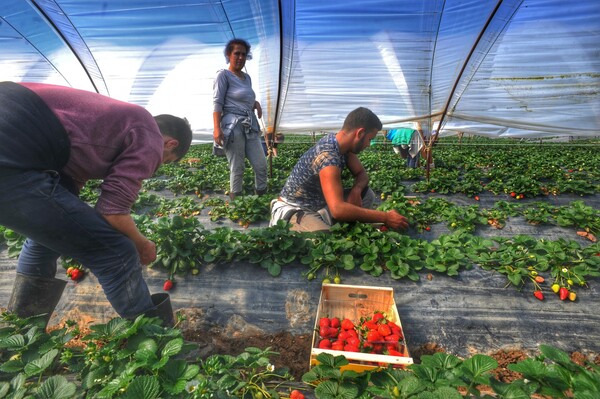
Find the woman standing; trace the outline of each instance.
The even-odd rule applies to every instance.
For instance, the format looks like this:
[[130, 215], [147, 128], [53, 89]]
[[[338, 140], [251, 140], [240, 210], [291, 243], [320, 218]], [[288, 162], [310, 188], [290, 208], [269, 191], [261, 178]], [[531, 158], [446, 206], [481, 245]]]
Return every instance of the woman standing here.
[[267, 165], [260, 138], [260, 130], [257, 117], [262, 118], [262, 109], [253, 92], [250, 75], [242, 71], [247, 60], [251, 59], [250, 44], [243, 39], [232, 39], [227, 44], [223, 53], [230, 68], [218, 71], [214, 84], [214, 92], [213, 96], [214, 108], [213, 113], [214, 131], [213, 135], [215, 143], [224, 147], [230, 170], [230, 199], [242, 194], [243, 186], [243, 177], [245, 166], [245, 157], [249, 160], [255, 174], [255, 191], [259, 196], [267, 192]]

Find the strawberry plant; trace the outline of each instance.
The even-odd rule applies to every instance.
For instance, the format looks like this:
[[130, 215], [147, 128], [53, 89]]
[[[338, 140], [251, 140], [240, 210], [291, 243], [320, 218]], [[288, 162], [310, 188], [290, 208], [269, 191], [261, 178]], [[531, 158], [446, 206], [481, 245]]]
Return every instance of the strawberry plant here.
[[247, 239], [243, 243], [247, 256], [248, 262], [259, 264], [269, 272], [273, 276], [278, 276], [281, 272], [282, 266], [289, 264], [299, 259], [307, 250], [310, 244], [301, 234], [294, 233], [289, 230], [289, 224], [279, 220], [278, 224], [268, 229], [252, 229], [247, 235]]
[[540, 202], [535, 202], [529, 204], [522, 209], [521, 214], [525, 217], [526, 221], [532, 224], [542, 224], [549, 223], [554, 219], [554, 215], [557, 211], [556, 207], [546, 203]]
[[499, 229], [503, 228], [509, 216], [516, 216], [518, 213], [518, 205], [510, 203], [506, 201], [500, 201], [495, 202], [492, 208], [487, 209], [483, 209], [479, 212], [488, 219], [488, 224], [493, 227]]
[[233, 201], [229, 202], [230, 211], [229, 209], [228, 216], [232, 221], [237, 222], [241, 225], [247, 227], [251, 223], [259, 221], [268, 221], [270, 218], [270, 203], [272, 199], [270, 196], [266, 195], [260, 196], [254, 195], [236, 197]]
[[423, 249], [422, 256], [425, 260], [425, 268], [434, 271], [452, 276], [458, 275], [459, 270], [463, 268], [471, 268], [472, 266], [468, 261], [469, 259], [461, 249], [470, 241], [470, 235], [462, 234], [456, 234], [454, 235], [443, 235], [429, 243], [423, 244]]
[[556, 223], [560, 226], [574, 226], [577, 228], [582, 229], [594, 235], [600, 234], [600, 210], [588, 206], [582, 201], [574, 201], [568, 206], [560, 207], [556, 215]]
[[479, 205], [472, 205], [470, 206], [449, 208], [444, 210], [443, 218], [448, 222], [448, 226], [453, 229], [470, 232], [475, 230], [476, 225], [486, 225], [488, 220], [487, 217], [482, 215], [479, 211]]
[[201, 242], [204, 249], [201, 250], [202, 256], [202, 260], [207, 263], [231, 262], [236, 259], [243, 259], [245, 249], [244, 242], [248, 239], [246, 235], [227, 227], [220, 227], [209, 233], [203, 235]]
[[311, 280], [316, 278], [320, 270], [323, 270], [323, 275], [326, 277], [339, 274], [339, 269], [346, 270], [352, 270], [355, 266], [354, 256], [348, 252], [352, 250], [355, 244], [353, 240], [343, 237], [335, 233], [344, 228], [340, 225], [333, 225], [331, 232], [334, 234], [322, 233], [315, 233], [313, 239], [313, 245], [309, 248], [309, 252], [299, 260], [302, 264], [309, 265], [309, 269], [305, 274], [307, 279]]
[[173, 218], [165, 217], [159, 218], [153, 228], [149, 236], [152, 241], [154, 241], [157, 247], [157, 257], [152, 266], [158, 266], [166, 269], [170, 279], [177, 273], [183, 274], [197, 267], [202, 258], [204, 248], [201, 244], [201, 238], [203, 233], [203, 229], [198, 220], [194, 218], [186, 218], [179, 216], [174, 216]]

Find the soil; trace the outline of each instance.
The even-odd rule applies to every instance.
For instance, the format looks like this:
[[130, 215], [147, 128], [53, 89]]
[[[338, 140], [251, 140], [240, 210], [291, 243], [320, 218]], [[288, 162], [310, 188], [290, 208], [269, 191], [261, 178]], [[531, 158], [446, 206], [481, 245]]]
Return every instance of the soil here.
[[[243, 352], [245, 348], [250, 347], [266, 348], [270, 347], [272, 351], [280, 354], [271, 358], [275, 367], [287, 367], [296, 381], [301, 381], [302, 375], [308, 371], [312, 340], [312, 335], [300, 335], [296, 336], [288, 332], [280, 332], [273, 334], [261, 334], [244, 337], [233, 338], [228, 335], [213, 335], [212, 339], [213, 343], [208, 350], [203, 353], [203, 357], [215, 354], [222, 354], [237, 355]], [[496, 379], [502, 382], [508, 383], [522, 378], [521, 374], [508, 369], [508, 365], [520, 362], [528, 358], [530, 354], [522, 350], [502, 350], [485, 354], [498, 361], [499, 367], [491, 372]], [[446, 351], [436, 343], [429, 343], [410, 351], [415, 363], [420, 363], [421, 356], [433, 354]], [[588, 361], [600, 366], [600, 355], [589, 357], [579, 352], [572, 352], [570, 357], [575, 363], [583, 365]], [[198, 338], [206, 336], [205, 333], [184, 332], [184, 337], [192, 342], [202, 343], [203, 338], [198, 342]]]

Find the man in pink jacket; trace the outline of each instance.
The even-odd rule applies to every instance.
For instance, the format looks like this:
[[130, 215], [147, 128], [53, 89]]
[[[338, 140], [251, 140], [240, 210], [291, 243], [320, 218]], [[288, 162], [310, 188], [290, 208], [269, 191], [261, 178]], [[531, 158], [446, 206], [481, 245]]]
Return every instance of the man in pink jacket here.
[[[156, 247], [137, 228], [130, 214], [131, 207], [136, 200], [143, 180], [152, 176], [161, 164], [177, 161], [183, 157], [190, 147], [192, 132], [187, 120], [169, 115], [152, 116], [142, 107], [112, 99], [99, 94], [60, 86], [32, 83], [1, 82], [0, 90], [0, 224], [27, 237], [18, 261], [17, 276], [8, 308], [23, 317], [46, 313], [46, 323], [60, 298], [65, 282], [55, 278], [58, 256], [70, 257], [80, 262], [97, 277], [110, 303], [121, 317], [131, 318], [143, 313], [156, 314], [156, 305], [141, 274], [141, 265], [151, 263], [156, 257]], [[89, 179], [102, 179], [101, 193], [94, 208], [78, 198], [79, 191]]]

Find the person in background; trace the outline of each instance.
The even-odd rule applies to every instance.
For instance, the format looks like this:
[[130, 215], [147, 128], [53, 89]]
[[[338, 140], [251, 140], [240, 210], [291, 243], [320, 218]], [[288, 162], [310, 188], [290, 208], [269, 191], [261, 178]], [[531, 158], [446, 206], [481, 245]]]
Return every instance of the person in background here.
[[395, 153], [400, 155], [402, 158], [407, 160], [407, 167], [412, 168], [416, 168], [419, 166], [420, 152], [423, 146], [423, 140], [418, 130], [411, 128], [404, 127], [402, 128], [389, 129], [385, 137], [392, 142], [393, 149]]
[[[341, 129], [336, 133], [331, 133], [323, 137], [298, 160], [283, 188], [278, 199], [273, 201], [271, 207], [272, 211], [270, 225], [274, 225], [280, 220], [285, 220], [292, 224], [291, 230], [300, 231], [327, 231], [335, 221], [345, 222], [356, 221], [370, 223], [381, 223], [392, 229], [403, 229], [407, 227], [407, 219], [394, 210], [385, 212], [372, 209], [376, 194], [368, 187], [369, 177], [357, 155], [370, 145], [371, 141], [382, 127], [381, 121], [370, 109], [359, 107], [348, 114]], [[347, 168], [354, 177], [352, 186], [344, 190], [342, 183], [342, 172]]]
[[262, 147], [258, 119], [262, 117], [262, 109], [260, 104], [256, 99], [251, 80], [250, 75], [243, 71], [246, 61], [251, 59], [250, 44], [243, 39], [232, 39], [227, 44], [224, 51], [225, 57], [229, 67], [218, 72], [214, 82], [213, 103], [213, 121], [214, 127], [213, 138], [215, 143], [224, 147], [230, 170], [230, 190], [229, 195], [231, 199], [242, 194], [243, 188], [243, 178], [245, 167], [245, 157], [249, 160], [255, 175], [255, 194], [260, 195], [265, 194], [267, 190], [267, 167], [266, 158]]
[[[66, 281], [55, 278], [59, 256], [71, 258], [87, 267], [97, 278], [114, 310], [123, 318], [133, 318], [141, 314], [155, 316], [159, 310], [142, 276], [141, 264], [147, 265], [156, 259], [156, 245], [140, 232], [131, 216], [131, 207], [136, 200], [143, 180], [152, 176], [161, 164], [179, 161], [191, 145], [192, 133], [187, 120], [170, 115], [153, 116], [140, 106], [123, 102], [95, 93], [66, 87], [36, 83], [1, 82], [0, 87], [0, 143], [0, 224], [27, 237], [18, 259], [17, 273], [8, 308], [22, 317], [47, 314], [46, 323], [61, 297]], [[78, 198], [79, 191], [89, 179], [102, 179], [100, 194], [94, 208]], [[167, 301], [169, 308], [165, 313], [164, 324], [172, 324], [174, 316]]]

